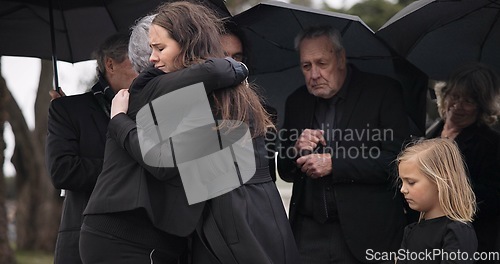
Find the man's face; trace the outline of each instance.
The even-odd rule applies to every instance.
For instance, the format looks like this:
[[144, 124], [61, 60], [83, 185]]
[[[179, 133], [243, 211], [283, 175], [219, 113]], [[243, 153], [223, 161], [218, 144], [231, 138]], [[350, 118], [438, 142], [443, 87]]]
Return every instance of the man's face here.
[[315, 96], [326, 99], [333, 97], [340, 89], [345, 81], [346, 73], [346, 63], [345, 52], [336, 53], [332, 43], [327, 36], [321, 36], [315, 38], [303, 39], [299, 45], [300, 55], [300, 65], [305, 78], [307, 88], [309, 92]]
[[237, 61], [242, 62], [244, 58], [243, 49], [241, 41], [234, 35], [232, 34], [226, 34], [221, 36], [221, 44], [222, 44], [225, 55], [232, 58]]
[[107, 63], [106, 76], [107, 80], [114, 91], [116, 92], [122, 89], [128, 89], [133, 81], [137, 76], [137, 72], [133, 69], [130, 61], [127, 57], [124, 61], [120, 63], [110, 58], [107, 59]]

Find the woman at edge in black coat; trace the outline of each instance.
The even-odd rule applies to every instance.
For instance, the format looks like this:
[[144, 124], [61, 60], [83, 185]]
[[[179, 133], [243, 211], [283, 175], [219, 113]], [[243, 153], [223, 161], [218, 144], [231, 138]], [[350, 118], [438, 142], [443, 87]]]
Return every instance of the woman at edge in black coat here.
[[[478, 252], [498, 252], [500, 248], [500, 135], [490, 128], [497, 120], [497, 116], [500, 112], [498, 103], [500, 91], [500, 81], [496, 72], [488, 66], [478, 63], [463, 65], [452, 73], [446, 85], [437, 91], [438, 99], [438, 109], [442, 119], [430, 127], [427, 132], [428, 138], [440, 137], [454, 139], [457, 143], [464, 158], [472, 185], [477, 201], [478, 211], [473, 223], [478, 239]], [[492, 263], [486, 261], [478, 263]]]

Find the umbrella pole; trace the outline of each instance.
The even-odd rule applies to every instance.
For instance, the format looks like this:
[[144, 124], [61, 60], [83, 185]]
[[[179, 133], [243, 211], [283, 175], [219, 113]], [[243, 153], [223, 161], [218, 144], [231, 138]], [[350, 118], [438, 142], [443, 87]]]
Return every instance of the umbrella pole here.
[[55, 91], [59, 94], [61, 94], [59, 85], [58, 80], [57, 59], [56, 51], [55, 32], [54, 20], [53, 15], [53, 11], [52, 0], [48, 0], [49, 2], [49, 10], [50, 24], [51, 34], [52, 54], [52, 60], [53, 64], [54, 76]]

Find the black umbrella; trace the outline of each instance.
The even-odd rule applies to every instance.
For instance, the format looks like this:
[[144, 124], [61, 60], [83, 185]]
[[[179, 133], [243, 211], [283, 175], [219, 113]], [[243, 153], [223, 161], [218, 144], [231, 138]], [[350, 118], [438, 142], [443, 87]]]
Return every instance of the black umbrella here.
[[359, 17], [355, 16], [318, 10], [281, 2], [266, 2], [257, 5], [233, 17], [233, 19], [244, 33], [249, 50], [248, 59], [248, 64], [254, 81], [261, 86], [269, 104], [275, 107], [278, 111], [278, 119], [281, 126], [285, 99], [293, 91], [305, 82], [299, 67], [299, 57], [294, 48], [294, 37], [304, 28], [310, 26], [328, 24], [337, 28], [342, 34], [348, 60], [362, 70], [386, 75], [398, 80], [403, 84], [406, 109], [415, 126], [414, 132], [420, 134], [424, 131], [425, 123], [425, 95], [427, 84], [427, 77], [404, 59], [398, 56], [384, 43], [378, 39]]
[[376, 34], [383, 39], [400, 54], [426, 73], [431, 79], [445, 80], [453, 69], [462, 64], [473, 61], [479, 61], [500, 69], [500, 53], [498, 49], [500, 45], [500, 0], [421, 0], [412, 3], [392, 17]]
[[[0, 7], [0, 55], [23, 56], [53, 60], [56, 87], [58, 87], [56, 60], [60, 60], [72, 63], [91, 59], [91, 53], [110, 35], [119, 32], [127, 32], [137, 19], [153, 11], [161, 3], [166, 1], [158, 0], [2, 0]], [[222, 0], [199, 0], [200, 3], [205, 3], [218, 12], [220, 16], [225, 17], [230, 15]]]

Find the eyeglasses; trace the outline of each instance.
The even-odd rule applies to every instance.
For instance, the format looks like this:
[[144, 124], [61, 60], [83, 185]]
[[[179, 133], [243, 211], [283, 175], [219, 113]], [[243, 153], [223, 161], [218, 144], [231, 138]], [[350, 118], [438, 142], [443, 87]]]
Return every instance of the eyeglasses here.
[[472, 99], [468, 97], [463, 97], [456, 95], [449, 95], [448, 98], [449, 103], [450, 101], [450, 105], [461, 104], [463, 107], [468, 108], [473, 108], [477, 107], [477, 103]]

